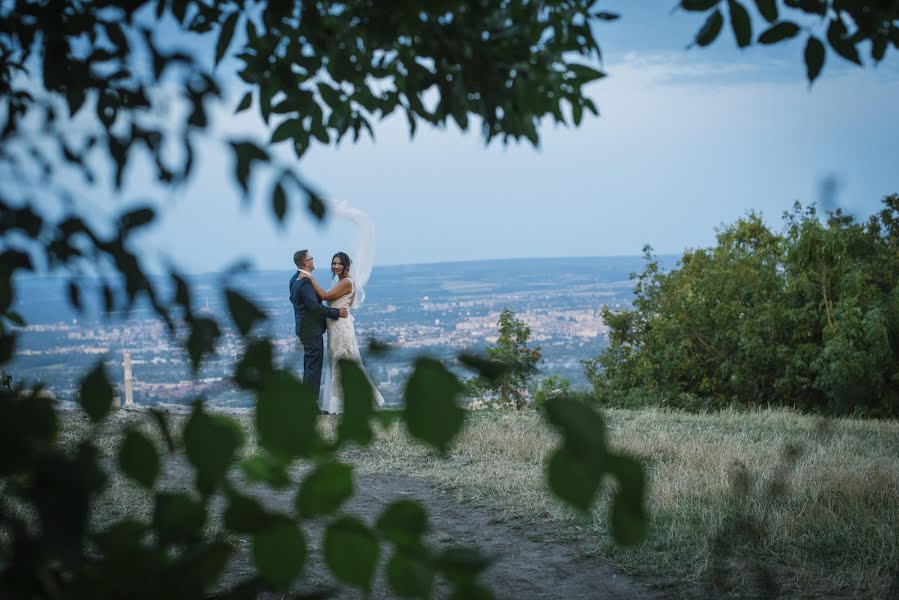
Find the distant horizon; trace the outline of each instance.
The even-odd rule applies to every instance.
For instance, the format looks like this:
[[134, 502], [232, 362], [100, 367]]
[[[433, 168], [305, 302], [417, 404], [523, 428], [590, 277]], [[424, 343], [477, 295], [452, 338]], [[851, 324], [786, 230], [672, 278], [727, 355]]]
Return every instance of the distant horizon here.
[[[374, 264], [375, 269], [384, 268], [389, 269], [393, 268], [471, 264], [486, 263], [539, 261], [546, 262], [570, 260], [633, 259], [643, 259], [643, 254], [577, 256], [491, 258], [448, 261], [429, 261], [386, 264]], [[15, 278], [32, 280], [43, 279], [51, 280], [56, 279], [70, 279], [72, 275], [62, 274], [34, 273], [20, 270], [15, 273]], [[229, 265], [224, 265], [218, 270], [192, 271], [179, 269], [178, 274], [199, 277], [210, 275], [219, 275], [229, 270]], [[259, 269], [252, 267], [240, 272], [261, 274], [291, 271], [290, 267], [280, 268], [263, 268]], [[655, 257], [664, 259], [675, 258], [680, 258], [682, 254], [654, 254]], [[168, 272], [157, 272], [148, 270], [147, 275], [154, 277], [166, 277]], [[79, 279], [94, 279], [100, 277], [89, 274], [81, 274]], [[323, 270], [319, 266], [318, 271]]]

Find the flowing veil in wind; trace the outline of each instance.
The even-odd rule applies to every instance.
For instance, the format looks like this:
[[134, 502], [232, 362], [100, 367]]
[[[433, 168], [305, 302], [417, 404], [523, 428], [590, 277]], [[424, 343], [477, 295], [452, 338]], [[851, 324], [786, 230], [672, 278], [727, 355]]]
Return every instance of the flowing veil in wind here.
[[375, 235], [374, 226], [369, 216], [362, 210], [350, 207], [346, 200], [331, 200], [328, 207], [334, 217], [347, 220], [357, 225], [357, 238], [354, 253], [351, 257], [352, 263], [350, 275], [355, 287], [355, 295], [353, 306], [358, 307], [363, 304], [365, 297], [364, 288], [368, 281], [372, 272], [375, 248]]

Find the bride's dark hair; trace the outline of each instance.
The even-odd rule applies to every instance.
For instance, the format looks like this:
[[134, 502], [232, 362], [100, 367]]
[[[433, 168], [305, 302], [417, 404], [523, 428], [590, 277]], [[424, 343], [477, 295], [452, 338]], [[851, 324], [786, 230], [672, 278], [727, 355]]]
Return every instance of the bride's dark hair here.
[[[337, 252], [332, 259], [332, 263], [333, 263], [334, 258], [338, 258], [340, 263], [344, 268], [344, 273], [348, 273], [351, 265], [351, 261], [348, 255], [344, 252]], [[332, 276], [337, 276], [334, 272], [332, 266]]]

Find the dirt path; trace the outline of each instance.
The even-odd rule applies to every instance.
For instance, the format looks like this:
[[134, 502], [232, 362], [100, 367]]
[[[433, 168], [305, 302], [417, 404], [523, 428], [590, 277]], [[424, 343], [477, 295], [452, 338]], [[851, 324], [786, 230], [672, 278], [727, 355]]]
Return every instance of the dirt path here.
[[[400, 498], [416, 499], [427, 507], [431, 527], [429, 541], [437, 545], [477, 545], [484, 553], [499, 557], [480, 579], [500, 598], [510, 599], [549, 598], [569, 599], [590, 598], [619, 599], [646, 599], [663, 598], [663, 594], [625, 574], [612, 565], [589, 553], [589, 544], [559, 538], [557, 525], [502, 519], [500, 509], [484, 505], [462, 504], [456, 501], [451, 491], [441, 489], [422, 479], [381, 474], [356, 476], [356, 493], [344, 510], [360, 517], [371, 525], [389, 501]], [[307, 565], [301, 591], [308, 592], [338, 589], [335, 599], [364, 598], [359, 591], [339, 587], [320, 558], [320, 541], [323, 529], [321, 522], [307, 522], [306, 530], [310, 545], [310, 561]], [[294, 492], [275, 493], [265, 488], [254, 489], [254, 495], [271, 508], [289, 512]], [[248, 540], [241, 540], [239, 552], [228, 576], [241, 579], [251, 573], [252, 569]], [[393, 597], [379, 570], [371, 598], [382, 599]], [[446, 598], [449, 587], [439, 582], [433, 597]]]

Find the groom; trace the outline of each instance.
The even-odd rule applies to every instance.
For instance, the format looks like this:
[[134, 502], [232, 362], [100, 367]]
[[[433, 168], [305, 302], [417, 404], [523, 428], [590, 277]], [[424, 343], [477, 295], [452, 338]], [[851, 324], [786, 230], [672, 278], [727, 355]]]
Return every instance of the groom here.
[[294, 261], [299, 271], [290, 278], [290, 299], [294, 309], [295, 323], [295, 331], [304, 347], [304, 382], [311, 390], [317, 402], [319, 396], [324, 352], [323, 337], [326, 328], [324, 318], [334, 319], [347, 317], [349, 311], [345, 308], [337, 309], [324, 306], [315, 292], [310, 280], [299, 276], [301, 272], [310, 273], [315, 269], [313, 259], [307, 250], [300, 250], [294, 253]]

